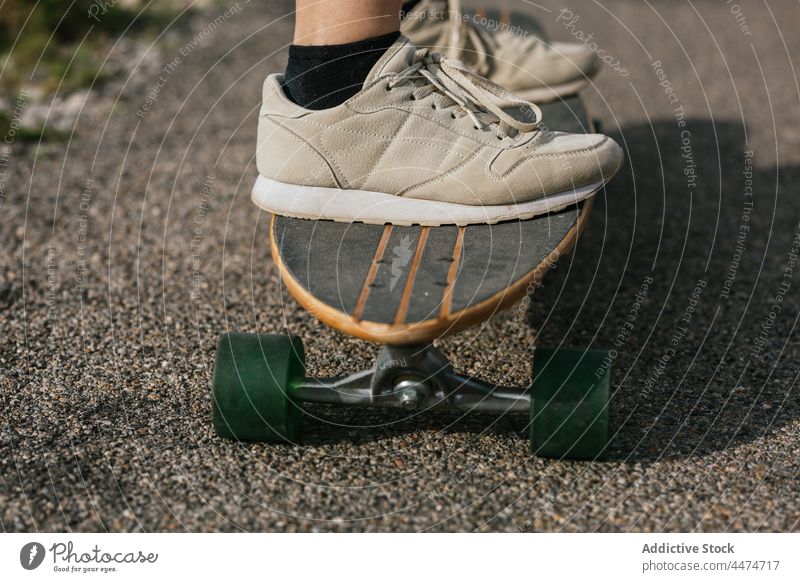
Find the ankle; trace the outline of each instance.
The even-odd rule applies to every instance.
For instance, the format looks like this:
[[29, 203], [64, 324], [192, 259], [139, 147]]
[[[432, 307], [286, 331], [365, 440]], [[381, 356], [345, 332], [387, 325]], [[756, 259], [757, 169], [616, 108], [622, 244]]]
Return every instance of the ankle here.
[[302, 107], [314, 110], [327, 109], [341, 104], [360, 91], [370, 71], [385, 52], [399, 38], [400, 32], [393, 32], [388, 34], [345, 44], [314, 46], [291, 45], [289, 49], [289, 58], [283, 82], [283, 88], [288, 98]]

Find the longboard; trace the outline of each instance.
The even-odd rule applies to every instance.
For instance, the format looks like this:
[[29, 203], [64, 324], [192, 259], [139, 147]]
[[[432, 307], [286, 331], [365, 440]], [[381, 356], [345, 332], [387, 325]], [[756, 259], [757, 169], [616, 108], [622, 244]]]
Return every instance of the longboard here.
[[[269, 235], [272, 257], [289, 292], [302, 306], [325, 324], [358, 338], [386, 344], [409, 344], [426, 342], [480, 323], [502, 309], [509, 307], [529, 293], [558, 259], [572, 249], [587, 221], [592, 203], [590, 199], [559, 212], [539, 216], [532, 219], [502, 222], [493, 225], [443, 226], [439, 227], [353, 224], [275, 216], [270, 221]], [[548, 129], [578, 133], [594, 130], [580, 97], [541, 106]]]
[[[329, 379], [307, 376], [303, 346], [299, 336], [228, 332], [219, 337], [213, 379], [213, 423], [218, 434], [226, 438], [291, 444], [301, 439], [305, 403], [395, 408], [411, 411], [483, 412], [493, 414], [528, 413], [532, 451], [539, 456], [592, 460], [604, 455], [609, 436], [609, 355], [607, 351], [535, 348], [532, 387], [505, 387], [458, 374], [444, 355], [429, 341], [478, 323], [535, 289], [538, 281], [559, 257], [571, 250], [586, 223], [592, 203], [590, 199], [568, 209], [530, 219], [486, 225], [425, 227], [349, 224], [274, 216], [269, 229], [271, 252], [286, 288], [314, 317], [346, 333], [383, 344], [372, 368]], [[548, 128], [575, 132], [593, 129], [580, 99], [574, 98], [543, 107]]]

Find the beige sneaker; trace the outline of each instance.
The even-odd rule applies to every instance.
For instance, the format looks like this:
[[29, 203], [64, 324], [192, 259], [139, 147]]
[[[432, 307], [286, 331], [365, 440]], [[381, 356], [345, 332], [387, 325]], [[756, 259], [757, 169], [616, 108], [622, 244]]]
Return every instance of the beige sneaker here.
[[452, 58], [461, 60], [474, 71], [527, 100], [543, 103], [576, 93], [586, 86], [599, 69], [599, 60], [588, 47], [575, 43], [545, 42], [530, 31], [514, 30], [492, 23], [491, 30], [479, 25], [480, 20], [462, 12], [458, 0], [422, 0], [402, 21], [401, 30], [415, 45], [432, 49]]
[[[282, 75], [271, 75], [265, 80], [259, 120], [257, 159], [259, 175], [251, 197], [258, 206], [272, 213], [296, 217], [354, 222], [434, 225], [484, 223], [527, 218], [564, 208], [594, 194], [620, 169], [623, 156], [618, 144], [604, 135], [570, 134], [544, 130], [540, 109], [468, 70], [463, 64], [417, 48], [402, 36], [373, 67], [360, 92], [341, 105], [325, 110], [307, 110], [291, 102], [281, 88]], [[502, 102], [515, 104], [514, 115], [497, 105]]]

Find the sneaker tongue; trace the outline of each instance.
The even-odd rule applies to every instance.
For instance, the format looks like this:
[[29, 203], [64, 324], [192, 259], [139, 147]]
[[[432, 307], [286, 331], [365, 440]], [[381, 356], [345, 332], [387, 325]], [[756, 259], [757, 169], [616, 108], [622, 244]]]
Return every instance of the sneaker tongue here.
[[417, 48], [406, 37], [401, 35], [395, 43], [387, 49], [385, 53], [372, 68], [363, 84], [364, 88], [376, 79], [389, 73], [397, 73], [408, 67]]

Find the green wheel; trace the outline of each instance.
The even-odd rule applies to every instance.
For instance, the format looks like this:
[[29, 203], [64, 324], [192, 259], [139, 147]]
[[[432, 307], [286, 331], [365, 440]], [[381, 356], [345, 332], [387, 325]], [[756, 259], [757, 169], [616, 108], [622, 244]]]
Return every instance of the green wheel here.
[[305, 363], [302, 341], [294, 336], [262, 334], [225, 333], [221, 336], [217, 347], [213, 381], [213, 405], [212, 416], [215, 429], [219, 436], [239, 440], [274, 442], [296, 442], [299, 437], [302, 411], [301, 404], [290, 399], [293, 385], [304, 377]]
[[533, 452], [538, 456], [563, 459], [597, 459], [602, 458], [609, 440], [609, 425], [610, 369], [612, 358], [609, 352], [597, 350], [581, 350], [537, 348], [534, 357], [534, 378], [531, 402], [531, 423], [530, 435]]

